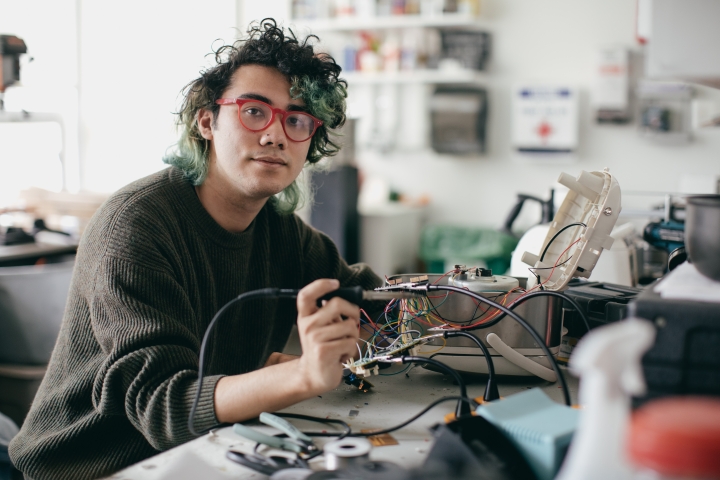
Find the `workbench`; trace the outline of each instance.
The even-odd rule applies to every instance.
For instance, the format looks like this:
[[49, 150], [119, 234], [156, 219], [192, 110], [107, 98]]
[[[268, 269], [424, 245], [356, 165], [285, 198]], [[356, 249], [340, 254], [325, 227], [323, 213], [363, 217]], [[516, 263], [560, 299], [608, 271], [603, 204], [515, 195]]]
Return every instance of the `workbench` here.
[[[366, 393], [345, 384], [318, 397], [310, 399], [283, 410], [283, 412], [344, 420], [356, 431], [385, 428], [399, 424], [413, 416], [440, 397], [459, 394], [459, 389], [451, 377], [416, 366], [406, 372], [394, 375], [370, 377], [375, 388]], [[253, 451], [255, 443], [234, 434], [231, 427], [222, 427], [208, 434], [129, 467], [110, 477], [115, 480], [125, 479], [142, 480], [201, 478], [205, 480], [234, 478], [238, 479], [267, 478], [263, 475], [229, 460], [224, 456], [229, 448], [248, 453]], [[449, 401], [439, 405], [414, 422], [391, 434], [400, 443], [396, 445], [374, 447], [370, 455], [371, 460], [393, 462], [405, 468], [421, 466], [434, 440], [428, 428], [442, 420], [445, 415], [454, 411], [457, 402]], [[562, 404], [563, 398], [559, 383], [550, 383], [536, 377], [506, 377], [500, 377], [499, 390], [501, 398], [538, 386], [554, 400]], [[465, 376], [469, 397], [476, 398], [482, 396], [487, 379], [485, 375]], [[304, 431], [332, 431], [337, 426], [290, 419], [293, 424]], [[573, 403], [577, 403], [578, 380], [561, 367], [568, 383]], [[248, 422], [244, 423], [270, 435], [278, 432], [259, 423]], [[324, 469], [324, 457], [320, 456], [310, 462], [314, 469]], [[317, 438], [316, 443], [320, 445], [334, 438]], [[387, 372], [400, 371], [406, 366], [398, 365]]]

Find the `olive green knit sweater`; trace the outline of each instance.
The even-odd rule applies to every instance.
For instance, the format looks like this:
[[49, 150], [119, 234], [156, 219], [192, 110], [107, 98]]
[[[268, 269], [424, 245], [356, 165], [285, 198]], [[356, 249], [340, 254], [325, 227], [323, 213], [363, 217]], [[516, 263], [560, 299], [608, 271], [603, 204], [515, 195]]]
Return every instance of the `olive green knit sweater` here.
[[[187, 426], [188, 413], [197, 387], [198, 353], [203, 334], [214, 314], [227, 302], [242, 292], [268, 287], [299, 288], [318, 278], [338, 278], [343, 285], [377, 286], [381, 280], [365, 266], [348, 267], [329, 238], [304, 224], [296, 215], [281, 216], [267, 204], [244, 233], [233, 234], [220, 227], [204, 209], [191, 185], [176, 168], [169, 168], [131, 184], [113, 195], [95, 215], [81, 242], [62, 326], [46, 375], [22, 429], [9, 446], [11, 459], [17, 468], [33, 479], [84, 479], [104, 476], [191, 439]], [[213, 401], [214, 386], [222, 375], [242, 374], [261, 367], [272, 352], [281, 351], [297, 316], [293, 300], [254, 300], [228, 310], [214, 332], [195, 424], [200, 431], [217, 425]]]

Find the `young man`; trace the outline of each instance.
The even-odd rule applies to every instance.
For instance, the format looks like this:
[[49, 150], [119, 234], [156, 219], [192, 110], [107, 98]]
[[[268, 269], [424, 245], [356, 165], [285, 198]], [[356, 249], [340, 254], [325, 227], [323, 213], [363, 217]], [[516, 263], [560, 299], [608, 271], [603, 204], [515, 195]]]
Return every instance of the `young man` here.
[[[30, 478], [76, 479], [101, 477], [193, 438], [188, 428], [188, 416], [198, 384], [198, 357], [203, 334], [217, 310], [240, 293], [266, 287], [302, 288], [296, 306], [289, 300], [254, 300], [227, 310], [212, 336], [194, 426], [197, 431], [254, 417], [263, 411], [275, 411], [338, 386], [342, 377], [342, 361], [355, 354], [359, 320], [358, 307], [336, 297], [318, 309], [317, 298], [343, 285], [377, 286], [381, 280], [366, 267], [346, 265], [330, 240], [290, 213], [300, 200], [296, 179], [305, 165], [338, 151], [327, 131], [344, 123], [345, 83], [337, 79], [340, 69], [329, 56], [314, 53], [312, 46], [287, 36], [269, 20], [250, 30], [250, 39], [217, 51], [218, 64], [188, 86], [179, 122], [183, 129], [176, 153], [165, 160], [174, 166], [140, 180], [115, 193], [97, 213], [81, 241], [63, 325], [44, 380], [23, 427], [9, 447], [13, 463]], [[304, 353], [299, 359], [280, 354], [296, 318]]]

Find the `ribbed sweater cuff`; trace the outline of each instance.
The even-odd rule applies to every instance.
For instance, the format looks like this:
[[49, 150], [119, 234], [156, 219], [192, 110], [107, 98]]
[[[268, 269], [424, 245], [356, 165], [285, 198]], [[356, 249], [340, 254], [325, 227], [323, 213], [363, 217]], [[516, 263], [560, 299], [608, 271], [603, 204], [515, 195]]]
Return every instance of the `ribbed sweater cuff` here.
[[[197, 432], [205, 432], [212, 428], [216, 427], [219, 423], [216, 417], [214, 401], [214, 392], [218, 381], [226, 375], [216, 375], [212, 376], [204, 377], [200, 396], [194, 419], [194, 427]], [[186, 394], [184, 399], [188, 408], [188, 412], [191, 407], [195, 397], [197, 385], [197, 380]]]

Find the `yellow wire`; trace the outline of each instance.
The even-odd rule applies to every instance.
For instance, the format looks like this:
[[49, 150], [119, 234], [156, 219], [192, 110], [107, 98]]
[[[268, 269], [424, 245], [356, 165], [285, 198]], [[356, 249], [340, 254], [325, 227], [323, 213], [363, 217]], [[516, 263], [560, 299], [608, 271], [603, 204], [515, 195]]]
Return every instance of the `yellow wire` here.
[[445, 348], [447, 343], [445, 338], [443, 337], [439, 337], [442, 339], [443, 343], [443, 345], [438, 349], [433, 351], [427, 352], [421, 352], [424, 354], [433, 354], [438, 352]]

